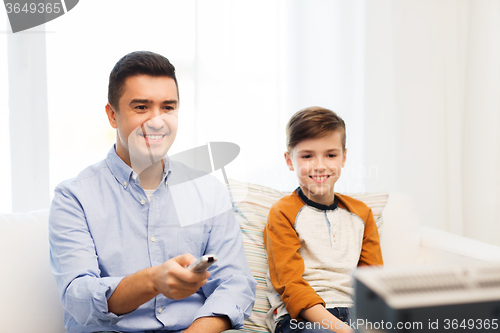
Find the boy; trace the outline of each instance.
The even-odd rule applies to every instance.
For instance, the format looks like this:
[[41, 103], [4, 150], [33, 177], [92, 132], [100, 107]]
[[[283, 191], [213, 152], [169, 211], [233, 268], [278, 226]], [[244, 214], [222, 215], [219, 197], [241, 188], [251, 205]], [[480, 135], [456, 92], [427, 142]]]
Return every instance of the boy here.
[[300, 186], [291, 194], [281, 199], [272, 206], [264, 233], [264, 238], [269, 264], [267, 293], [272, 307], [267, 317], [268, 324], [271, 330], [277, 333], [300, 332], [353, 332], [347, 324], [349, 308], [353, 305], [350, 271], [360, 265], [383, 265], [378, 232], [371, 210], [363, 203], [347, 196], [334, 193], [334, 186], [346, 161], [346, 138], [344, 121], [332, 111], [319, 107], [310, 107], [297, 112], [287, 123], [287, 150], [284, 155], [289, 169], [296, 172]]

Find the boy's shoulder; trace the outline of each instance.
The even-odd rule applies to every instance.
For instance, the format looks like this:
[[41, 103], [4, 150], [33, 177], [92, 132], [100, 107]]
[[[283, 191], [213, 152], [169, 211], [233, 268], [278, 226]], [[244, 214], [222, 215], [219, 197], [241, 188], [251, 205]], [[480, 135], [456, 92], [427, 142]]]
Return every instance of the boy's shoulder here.
[[335, 193], [337, 198], [339, 207], [347, 210], [353, 214], [357, 215], [365, 221], [371, 213], [371, 208], [367, 206], [364, 202], [359, 200], [343, 194]]
[[299, 208], [305, 205], [304, 204], [300, 199], [296, 192], [296, 190], [293, 191], [293, 192], [283, 197], [277, 201], [271, 206], [271, 210], [289, 210], [295, 208], [301, 209]]
[[279, 218], [279, 216], [285, 216], [287, 220], [291, 221], [295, 220], [295, 218], [300, 210], [305, 204], [301, 201], [295, 190], [291, 193], [283, 197], [276, 202], [271, 206], [269, 217], [272, 221], [273, 217]]

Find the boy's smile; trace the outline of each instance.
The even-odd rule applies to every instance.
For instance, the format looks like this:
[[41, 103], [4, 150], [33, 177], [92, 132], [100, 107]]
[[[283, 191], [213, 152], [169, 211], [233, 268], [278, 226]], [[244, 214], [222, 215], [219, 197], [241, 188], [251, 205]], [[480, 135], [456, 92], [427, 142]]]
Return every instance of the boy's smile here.
[[329, 206], [334, 203], [334, 185], [339, 178], [346, 159], [346, 151], [342, 150], [341, 132], [335, 131], [323, 137], [308, 139], [300, 142], [294, 147], [290, 153], [286, 151], [285, 158], [289, 169], [296, 172], [300, 186], [305, 195], [311, 200], [317, 203]]

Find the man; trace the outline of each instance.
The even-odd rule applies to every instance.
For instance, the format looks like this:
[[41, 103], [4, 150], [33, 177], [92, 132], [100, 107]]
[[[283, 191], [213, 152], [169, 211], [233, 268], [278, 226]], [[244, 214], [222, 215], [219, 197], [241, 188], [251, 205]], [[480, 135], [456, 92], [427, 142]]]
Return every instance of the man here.
[[[116, 331], [125, 332], [220, 332], [232, 327], [240, 328], [253, 307], [255, 292], [255, 282], [248, 268], [238, 225], [232, 213], [225, 188], [210, 175], [199, 178], [199, 173], [169, 159], [166, 154], [176, 138], [179, 98], [175, 69], [165, 57], [149, 52], [133, 52], [120, 59], [110, 74], [106, 112], [111, 126], [116, 129], [116, 144], [110, 151], [106, 159], [82, 171], [76, 178], [63, 182], [56, 188], [49, 219], [51, 258], [51, 267], [57, 282], [63, 306], [65, 326], [69, 333]], [[195, 272], [185, 268], [203, 254], [216, 254], [219, 259], [208, 271]], [[203, 208], [204, 219], [186, 221], [184, 212]], [[187, 196], [191, 200], [179, 200], [180, 195]]]

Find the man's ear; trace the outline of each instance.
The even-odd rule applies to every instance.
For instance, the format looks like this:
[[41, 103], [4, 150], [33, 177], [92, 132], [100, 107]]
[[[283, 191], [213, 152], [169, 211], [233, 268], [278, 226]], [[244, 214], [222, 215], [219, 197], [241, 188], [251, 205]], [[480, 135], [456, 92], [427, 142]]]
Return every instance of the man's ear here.
[[115, 129], [117, 128], [116, 113], [116, 111], [110, 103], [107, 103], [106, 107], [105, 105], [105, 108], [108, 118], [110, 125]]
[[284, 155], [286, 162], [287, 165], [290, 171], [294, 171], [293, 165], [291, 160], [291, 156], [290, 156], [289, 152], [285, 152]]
[[344, 167], [346, 161], [347, 149], [344, 149], [343, 155], [342, 168]]

